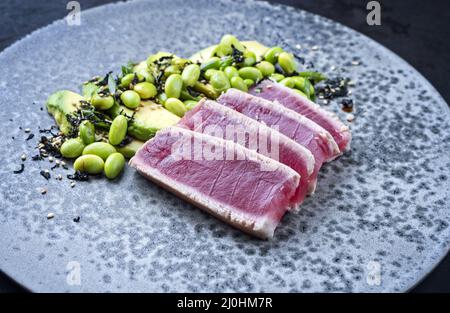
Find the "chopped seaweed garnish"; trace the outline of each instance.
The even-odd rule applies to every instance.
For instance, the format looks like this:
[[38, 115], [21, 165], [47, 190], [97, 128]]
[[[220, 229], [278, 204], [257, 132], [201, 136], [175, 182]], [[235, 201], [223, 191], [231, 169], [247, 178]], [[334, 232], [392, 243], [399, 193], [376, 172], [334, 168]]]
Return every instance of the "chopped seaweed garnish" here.
[[189, 94], [190, 95], [195, 98], [200, 96], [202, 94], [191, 87], [189, 86], [186, 88]]
[[135, 65], [135, 63], [131, 61], [129, 61], [126, 66], [122, 66], [121, 68], [122, 74], [122, 76], [124, 76], [128, 74], [133, 73], [133, 69]]
[[78, 181], [88, 181], [89, 179], [89, 178], [88, 174], [79, 171], [75, 171], [74, 174], [68, 174], [67, 177], [68, 179]]
[[76, 216], [78, 217], [73, 218], [73, 222], [78, 223], [80, 222], [80, 216]]
[[124, 139], [116, 146], [121, 147], [123, 147], [132, 142], [133, 141], [133, 137], [132, 137], [128, 135], [126, 135]]
[[336, 77], [338, 78], [329, 79], [325, 81], [320, 85], [316, 87], [316, 93], [319, 98], [329, 100], [341, 97], [344, 97], [348, 95], [348, 88], [349, 78]]
[[32, 139], [32, 137], [33, 139], [35, 135], [32, 133], [30, 133], [26, 139], [26, 141], [28, 141]]
[[99, 86], [107, 86], [109, 78], [109, 77], [112, 73], [112, 71], [109, 72], [105, 75], [103, 79], [102, 79], [96, 83]]
[[351, 113], [353, 110], [353, 100], [349, 98], [345, 98], [341, 100], [342, 110], [348, 113]]
[[243, 52], [239, 50], [233, 45], [232, 46], [232, 56], [231, 54], [234, 63], [242, 63], [244, 60]]
[[16, 170], [13, 171], [14, 174], [19, 174], [23, 172], [25, 167], [23, 163], [21, 164], [20, 165], [20, 169]]
[[41, 138], [38, 145], [39, 149], [39, 156], [35, 156], [34, 155], [33, 160], [41, 160], [45, 157], [50, 156], [52, 156], [56, 158], [61, 158], [62, 156], [60, 152], [59, 145], [61, 141], [61, 137], [51, 137], [41, 136]]
[[50, 172], [45, 170], [41, 170], [40, 173], [41, 177], [42, 176], [47, 180], [49, 180], [51, 177]]

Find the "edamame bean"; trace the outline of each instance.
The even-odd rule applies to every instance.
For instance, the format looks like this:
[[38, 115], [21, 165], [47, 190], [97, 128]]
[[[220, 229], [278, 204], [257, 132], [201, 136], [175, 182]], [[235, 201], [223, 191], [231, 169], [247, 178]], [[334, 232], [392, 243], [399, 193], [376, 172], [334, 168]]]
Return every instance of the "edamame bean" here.
[[245, 82], [241, 77], [237, 76], [238, 77], [232, 77], [230, 80], [231, 86], [234, 88], [241, 90], [245, 92], [249, 91], [248, 90], [247, 84]]
[[229, 34], [225, 34], [221, 39], [220, 43], [227, 46], [231, 47], [234, 46], [234, 48], [240, 51], [244, 51], [245, 49], [245, 48], [242, 44], [235, 36]]
[[[314, 88], [311, 83], [307, 82], [305, 78], [300, 76], [293, 76], [295, 77], [290, 77], [294, 80], [295, 84], [295, 88], [300, 90], [301, 91], [305, 94], [308, 93], [311, 95], [312, 94], [314, 94]], [[306, 88], [310, 88], [308, 92]]]
[[227, 56], [227, 55], [231, 55], [233, 51], [232, 50], [231, 46], [224, 44], [218, 44], [214, 50], [212, 55], [216, 55], [220, 57]]
[[85, 145], [91, 144], [91, 143], [95, 142], [95, 127], [90, 121], [86, 120], [80, 124], [79, 129], [79, 136], [82, 140]]
[[120, 87], [126, 88], [130, 87], [129, 86], [132, 82], [135, 76], [135, 75], [133, 72], [122, 77], [121, 80]]
[[185, 86], [189, 86], [190, 87], [194, 86], [195, 84], [198, 80], [200, 76], [200, 67], [196, 64], [191, 64], [187, 66], [183, 69], [182, 75], [182, 79]]
[[125, 165], [125, 160], [124, 156], [120, 153], [116, 152], [116, 153], [111, 154], [106, 160], [104, 164], [104, 170], [105, 176], [109, 179], [113, 179], [117, 177], [121, 172], [123, 169]]
[[244, 58], [243, 65], [244, 66], [253, 66], [256, 62], [256, 54], [251, 51], [248, 50], [243, 53]]
[[137, 84], [134, 86], [134, 91], [138, 93], [141, 99], [147, 99], [155, 97], [157, 95], [157, 91], [156, 87], [152, 83], [146, 82], [142, 82]]
[[220, 71], [217, 71], [212, 74], [210, 81], [211, 86], [216, 90], [219, 92], [225, 91], [231, 87], [230, 82], [224, 72]]
[[181, 72], [181, 71], [179, 67], [174, 65], [169, 65], [164, 71], [164, 77], [166, 78], [172, 75], [173, 74], [180, 74]]
[[278, 58], [279, 54], [283, 52], [283, 50], [281, 47], [275, 46], [277, 47], [273, 47], [268, 50], [267, 51], [264, 56], [264, 59], [269, 62], [273, 64], [277, 63]]
[[206, 71], [209, 69], [219, 69], [220, 67], [220, 62], [221, 62], [220, 58], [216, 57], [212, 57], [206, 61], [203, 63], [202, 63], [200, 67], [202, 71]]
[[168, 98], [166, 94], [164, 93], [160, 93], [158, 96], [158, 102], [163, 105], [165, 104], [165, 102], [167, 99]]
[[263, 76], [260, 70], [256, 68], [252, 67], [244, 67], [240, 69], [239, 70], [239, 76], [245, 80], [246, 79], [250, 79], [256, 82], [260, 81], [263, 77]]
[[106, 160], [109, 155], [117, 151], [116, 150], [111, 144], [104, 142], [95, 142], [85, 147], [82, 153], [84, 155], [92, 154], [98, 156], [104, 160]]
[[81, 138], [73, 138], [65, 141], [62, 145], [60, 149], [61, 155], [66, 158], [75, 158], [81, 155], [85, 146], [82, 141]]
[[275, 68], [273, 64], [267, 61], [262, 61], [256, 65], [256, 69], [257, 67], [261, 72], [264, 77], [267, 77], [275, 73]]
[[251, 79], [244, 79], [244, 83], [246, 84], [248, 88], [255, 84], [255, 82]]
[[87, 154], [79, 157], [75, 160], [74, 165], [74, 170], [90, 174], [98, 174], [102, 172], [104, 167], [104, 163], [103, 159], [96, 155], [91, 154]]
[[215, 99], [221, 94], [215, 90], [211, 85], [202, 83], [200, 82], [196, 82], [196, 83], [194, 86], [194, 90], [203, 94], [207, 97], [211, 99]]
[[296, 63], [293, 55], [289, 53], [285, 52], [283, 52], [279, 54], [278, 58], [278, 62], [281, 67], [285, 73], [290, 74], [292, 74], [296, 69]]
[[179, 98], [183, 85], [183, 81], [181, 75], [177, 74], [172, 74], [174, 75], [169, 76], [165, 84], [165, 92], [168, 98]]
[[136, 72], [139, 79], [139, 76], [142, 76], [145, 81], [153, 84], [155, 81], [154, 77], [153, 76], [148, 70], [144, 69], [141, 69]]
[[110, 127], [109, 132], [109, 142], [113, 145], [117, 145], [121, 143], [124, 139], [126, 135], [128, 126], [128, 121], [126, 117], [122, 115], [118, 115], [113, 121]]
[[229, 79], [233, 78], [231, 77], [235, 77], [239, 76], [238, 70], [233, 66], [229, 66], [224, 69], [224, 72]]
[[280, 85], [281, 84], [285, 86], [290, 88], [294, 88], [296, 84], [296, 82], [294, 78], [290, 77], [286, 78], [280, 81]]
[[216, 69], [207, 69], [209, 70], [205, 71], [204, 76], [207, 80], [210, 80], [213, 74], [213, 73], [217, 71]]
[[165, 108], [169, 111], [180, 117], [184, 116], [187, 110], [183, 102], [180, 100], [176, 98], [168, 98], [165, 103]]
[[281, 74], [277, 73], [273, 73], [275, 74], [270, 75], [269, 79], [276, 82], [279, 82], [285, 78], [285, 76]]
[[140, 103], [141, 99], [138, 93], [132, 90], [125, 90], [120, 96], [121, 101], [122, 101], [125, 106], [131, 109], [134, 109], [138, 107]]
[[114, 104], [114, 98], [111, 96], [101, 96], [97, 94], [95, 94], [92, 98], [91, 102], [94, 107], [100, 110], [107, 110], [111, 108]]
[[187, 111], [188, 111], [194, 108], [198, 103], [197, 101], [192, 100], [188, 100], [184, 101], [184, 103], [185, 106]]

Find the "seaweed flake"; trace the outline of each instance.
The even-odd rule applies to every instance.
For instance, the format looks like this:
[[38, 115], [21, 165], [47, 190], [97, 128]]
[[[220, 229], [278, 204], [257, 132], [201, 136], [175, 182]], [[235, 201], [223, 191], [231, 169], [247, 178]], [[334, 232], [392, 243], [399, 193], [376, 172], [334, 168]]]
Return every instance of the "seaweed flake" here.
[[68, 174], [67, 177], [68, 179], [78, 181], [88, 181], [89, 179], [89, 178], [88, 174], [78, 171], [76, 171], [72, 174]]
[[32, 133], [31, 132], [25, 140], [28, 141], [34, 138], [35, 135]]
[[51, 177], [50, 173], [48, 171], [42, 170], [40, 172], [41, 177], [42, 176], [47, 180], [49, 180]]
[[24, 170], [25, 167], [23, 163], [20, 164], [20, 169], [16, 170], [13, 171], [14, 174], [21, 174]]

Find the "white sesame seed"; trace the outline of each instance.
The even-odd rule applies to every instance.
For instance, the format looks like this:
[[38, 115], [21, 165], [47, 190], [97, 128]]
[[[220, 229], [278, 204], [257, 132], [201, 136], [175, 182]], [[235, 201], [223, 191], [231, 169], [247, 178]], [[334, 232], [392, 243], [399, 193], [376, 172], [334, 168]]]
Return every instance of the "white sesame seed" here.
[[356, 117], [352, 114], [348, 114], [347, 116], [347, 120], [348, 122], [352, 122], [355, 118]]
[[51, 219], [54, 218], [55, 214], [53, 213], [48, 213], [47, 215], [47, 219]]
[[46, 194], [47, 193], [47, 189], [46, 188], [42, 188], [40, 192], [42, 193], [40, 194]]
[[23, 131], [26, 133], [32, 132], [31, 131], [31, 129], [29, 128], [27, 128]]
[[49, 158], [49, 162], [53, 162], [54, 160], [54, 158], [50, 156]]
[[356, 60], [354, 60], [350, 63], [355, 66], [361, 65], [360, 64], [360, 62]]
[[24, 161], [25, 161], [27, 157], [25, 153], [21, 155], [21, 160]]
[[315, 46], [313, 46], [312, 45], [311, 50], [315, 51], [319, 50], [319, 48], [316, 44]]
[[76, 182], [71, 182], [70, 185], [71, 188], [74, 188], [76, 184], [74, 183]]

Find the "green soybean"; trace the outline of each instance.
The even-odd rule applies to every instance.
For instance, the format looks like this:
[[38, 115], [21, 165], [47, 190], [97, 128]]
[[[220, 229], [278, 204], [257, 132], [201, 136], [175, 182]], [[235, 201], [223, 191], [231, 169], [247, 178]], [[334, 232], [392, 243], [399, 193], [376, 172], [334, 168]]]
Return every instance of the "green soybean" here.
[[75, 158], [81, 155], [85, 146], [82, 141], [81, 138], [73, 138], [65, 141], [62, 145], [60, 149], [61, 155], [66, 158]]
[[187, 111], [188, 111], [194, 108], [198, 103], [198, 101], [191, 100], [187, 100], [183, 102], [185, 103], [184, 104]]
[[110, 127], [109, 132], [109, 142], [113, 145], [117, 145], [121, 143], [124, 139], [126, 135], [128, 126], [128, 121], [126, 117], [122, 115], [118, 115], [113, 121]]
[[95, 94], [92, 98], [91, 102], [94, 107], [100, 110], [107, 110], [111, 108], [114, 104], [114, 98], [111, 96], [101, 96], [97, 94]]
[[137, 84], [134, 86], [134, 91], [138, 93], [141, 99], [147, 99], [155, 97], [157, 94], [157, 88], [152, 83], [146, 82], [142, 82]]
[[263, 76], [260, 70], [256, 68], [252, 67], [244, 67], [240, 69], [239, 70], [239, 76], [245, 80], [246, 79], [250, 79], [256, 82], [260, 81], [263, 77]]
[[202, 63], [200, 67], [202, 71], [206, 71], [209, 69], [219, 69], [220, 67], [220, 65], [221, 59], [217, 57], [212, 57], [206, 61]]
[[248, 50], [243, 53], [244, 58], [243, 65], [244, 66], [253, 66], [256, 62], [256, 54], [251, 51]]
[[296, 84], [296, 80], [294, 78], [290, 77], [286, 78], [280, 81], [280, 85], [281, 84], [285, 86], [290, 88], [294, 88]]
[[183, 81], [181, 75], [177, 74], [173, 74], [167, 78], [165, 85], [165, 92], [168, 98], [179, 98], [183, 85]]
[[187, 66], [183, 69], [182, 75], [182, 79], [185, 86], [189, 86], [190, 87], [194, 86], [195, 84], [198, 80], [200, 76], [200, 67], [196, 64], [191, 64]]
[[277, 63], [278, 58], [279, 54], [283, 52], [283, 50], [281, 47], [275, 46], [277, 47], [273, 47], [268, 50], [267, 51], [264, 56], [264, 59], [269, 62], [273, 64]]
[[215, 48], [213, 52], [213, 55], [216, 55], [220, 57], [226, 56], [232, 54], [233, 50], [232, 50], [231, 46], [224, 44], [218, 44]]
[[134, 109], [138, 107], [140, 103], [141, 99], [138, 93], [132, 90], [126, 90], [128, 91], [124, 91], [120, 96], [121, 101], [122, 101], [125, 106], [131, 109]]
[[203, 94], [207, 97], [211, 99], [215, 99], [221, 94], [215, 90], [210, 84], [205, 84], [200, 82], [196, 82], [196, 83], [194, 86], [194, 90]]
[[133, 72], [122, 77], [121, 80], [120, 87], [128, 88], [128, 87], [132, 82], [135, 76], [135, 75]]
[[306, 98], [308, 98], [306, 94], [300, 90], [298, 89], [293, 89], [293, 91]]
[[117, 151], [116, 150], [111, 144], [104, 142], [95, 142], [85, 147], [82, 153], [84, 155], [92, 154], [98, 156], [104, 160], [111, 154]]
[[216, 69], [208, 69], [208, 70], [204, 72], [204, 77], [208, 80], [210, 80], [213, 74], [213, 73], [217, 71]]
[[211, 86], [216, 90], [219, 92], [225, 91], [231, 87], [230, 82], [224, 72], [220, 71], [217, 71], [212, 74], [210, 81]]
[[157, 95], [159, 96], [157, 98], [159, 103], [163, 105], [165, 104], [165, 102], [167, 99], [168, 98], [166, 94], [164, 92]]
[[246, 92], [248, 91], [248, 87], [244, 80], [240, 77], [238, 76], [236, 77], [232, 77], [230, 80], [231, 85], [232, 87], [240, 90]]
[[229, 34], [225, 34], [221, 39], [220, 44], [222, 44], [226, 46], [233, 47], [238, 50], [240, 51], [244, 51], [245, 49], [245, 48], [242, 44], [235, 36]]
[[80, 124], [79, 129], [79, 136], [82, 140], [85, 145], [91, 144], [91, 143], [95, 142], [95, 127], [90, 121], [86, 120]]
[[125, 165], [125, 160], [124, 156], [120, 153], [115, 153], [111, 154], [106, 160], [104, 164], [104, 170], [105, 176], [109, 179], [113, 179], [117, 177], [122, 171]]
[[279, 54], [278, 58], [278, 62], [281, 67], [285, 73], [290, 74], [292, 74], [296, 69], [296, 64], [294, 56], [292, 54], [285, 52], [283, 52]]
[[235, 77], [239, 76], [238, 70], [233, 66], [229, 66], [224, 69], [224, 72], [229, 79], [233, 78], [231, 77]]
[[244, 83], [246, 84], [248, 88], [255, 84], [255, 82], [251, 79], [244, 79]]
[[98, 174], [102, 172], [104, 167], [104, 163], [103, 159], [96, 155], [91, 154], [87, 154], [79, 157], [75, 160], [74, 165], [74, 170], [90, 174]]
[[169, 111], [180, 117], [184, 116], [187, 110], [183, 102], [180, 100], [176, 98], [168, 98], [165, 103], [165, 108]]
[[178, 66], [174, 65], [169, 65], [164, 71], [164, 77], [166, 78], [172, 75], [173, 74], [180, 74], [181, 72], [180, 68]]
[[[304, 93], [305, 94], [314, 94], [314, 88], [311, 83], [304, 78], [304, 77], [299, 76], [295, 76], [291, 78], [293, 79], [295, 83], [294, 87], [297, 89], [298, 89]], [[306, 89], [309, 88], [309, 90]]]
[[267, 61], [262, 61], [255, 66], [255, 67], [260, 70], [263, 76], [266, 77], [270, 76], [270, 75], [274, 74], [275, 70], [275, 68], [273, 64]]
[[153, 76], [148, 70], [144, 69], [141, 69], [136, 72], [138, 76], [142, 76], [142, 77], [145, 81], [153, 84], [155, 81], [154, 77]]
[[285, 78], [285, 76], [281, 74], [277, 73], [273, 73], [275, 74], [270, 75], [269, 79], [276, 82], [279, 82]]

